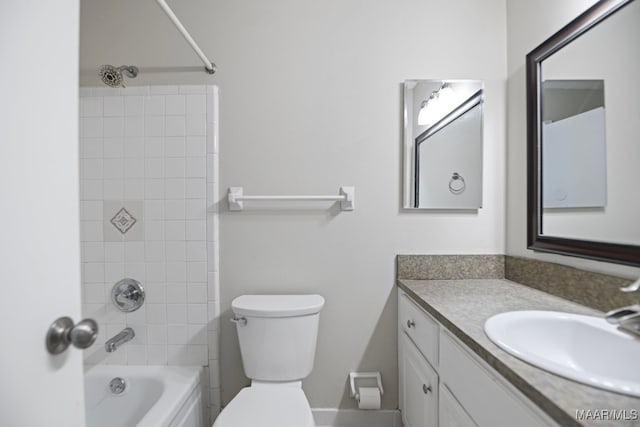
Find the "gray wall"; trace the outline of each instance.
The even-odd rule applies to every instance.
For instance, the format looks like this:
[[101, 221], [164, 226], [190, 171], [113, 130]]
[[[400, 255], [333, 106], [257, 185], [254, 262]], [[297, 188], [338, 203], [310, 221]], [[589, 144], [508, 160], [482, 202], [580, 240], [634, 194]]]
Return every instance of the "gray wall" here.
[[[101, 63], [135, 63], [142, 68], [137, 83], [214, 83], [220, 86], [220, 159], [221, 195], [231, 186], [243, 185], [247, 194], [299, 193], [320, 194], [337, 192], [339, 185], [356, 186], [356, 210], [339, 213], [325, 204], [301, 205], [291, 209], [279, 204], [230, 213], [222, 201], [220, 262], [222, 322], [221, 353], [223, 400], [228, 402], [247, 381], [243, 374], [235, 332], [229, 322], [231, 299], [245, 293], [315, 292], [327, 298], [322, 312], [315, 369], [303, 385], [313, 407], [354, 407], [345, 386], [349, 370], [381, 370], [385, 387], [383, 408], [397, 408], [396, 312], [394, 292], [394, 258], [397, 253], [504, 253], [505, 236], [505, 145], [506, 13], [504, 0], [442, 2], [409, 0], [391, 2], [345, 1], [256, 0], [175, 2], [175, 11], [220, 69], [213, 78], [203, 73], [145, 73], [145, 67], [199, 66], [198, 60], [151, 2], [83, 0], [81, 62], [84, 83], [95, 83], [94, 72]], [[401, 212], [402, 83], [406, 78], [476, 79], [485, 81], [484, 140], [484, 205], [478, 212]]]

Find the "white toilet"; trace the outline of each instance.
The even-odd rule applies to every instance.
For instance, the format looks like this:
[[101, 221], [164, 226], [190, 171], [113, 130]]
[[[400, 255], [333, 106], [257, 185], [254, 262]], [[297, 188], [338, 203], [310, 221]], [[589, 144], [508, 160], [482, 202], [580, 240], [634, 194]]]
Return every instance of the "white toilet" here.
[[308, 376], [313, 368], [317, 337], [319, 313], [324, 304], [324, 298], [319, 295], [244, 295], [233, 300], [232, 308], [237, 329], [245, 374], [251, 379], [251, 386], [242, 389], [219, 415], [213, 427], [314, 427], [315, 425], [309, 404], [301, 386], [302, 379]]

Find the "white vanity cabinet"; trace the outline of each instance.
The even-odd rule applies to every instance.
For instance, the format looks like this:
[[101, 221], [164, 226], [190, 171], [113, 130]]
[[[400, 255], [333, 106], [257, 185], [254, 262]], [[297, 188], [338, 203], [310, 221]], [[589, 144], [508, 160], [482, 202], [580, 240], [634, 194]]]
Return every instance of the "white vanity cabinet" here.
[[399, 393], [402, 418], [405, 427], [513, 427], [550, 427], [558, 425], [532, 403], [431, 316], [422, 309], [401, 289], [398, 298]]

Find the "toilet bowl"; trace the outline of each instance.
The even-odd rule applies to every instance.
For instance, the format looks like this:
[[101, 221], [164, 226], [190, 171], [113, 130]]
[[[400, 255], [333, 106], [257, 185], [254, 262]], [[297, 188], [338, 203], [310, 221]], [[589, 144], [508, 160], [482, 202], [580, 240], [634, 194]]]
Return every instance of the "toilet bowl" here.
[[310, 406], [301, 386], [301, 381], [310, 374], [313, 367], [317, 337], [319, 313], [325, 303], [321, 295], [243, 295], [232, 301], [233, 320], [236, 324], [245, 375], [251, 379], [251, 386], [243, 388], [222, 411], [212, 427], [315, 427]]

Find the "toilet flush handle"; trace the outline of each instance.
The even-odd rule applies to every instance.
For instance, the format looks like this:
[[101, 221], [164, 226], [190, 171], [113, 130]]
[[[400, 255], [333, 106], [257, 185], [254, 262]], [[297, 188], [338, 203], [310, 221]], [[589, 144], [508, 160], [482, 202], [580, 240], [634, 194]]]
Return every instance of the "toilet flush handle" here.
[[230, 320], [231, 322], [236, 324], [239, 326], [243, 327], [247, 325], [247, 319], [244, 317], [232, 317]]

